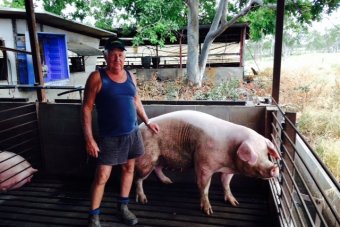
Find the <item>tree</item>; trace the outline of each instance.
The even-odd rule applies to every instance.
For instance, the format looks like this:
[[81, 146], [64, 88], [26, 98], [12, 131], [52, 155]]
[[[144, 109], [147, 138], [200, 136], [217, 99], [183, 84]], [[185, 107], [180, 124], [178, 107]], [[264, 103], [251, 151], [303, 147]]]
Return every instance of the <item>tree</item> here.
[[[261, 5], [261, 1], [249, 0], [232, 1], [222, 0], [218, 1], [212, 0], [198, 1], [200, 0], [188, 0], [184, 1], [180, 0], [167, 1], [163, 0], [119, 0], [112, 3], [112, 8], [124, 9], [125, 13], [120, 14], [121, 18], [125, 19], [133, 17], [135, 22], [123, 25], [124, 28], [135, 28], [137, 32], [133, 42], [136, 45], [142, 44], [145, 38], [155, 45], [163, 45], [166, 38], [172, 40], [176, 40], [176, 34], [182, 26], [187, 25], [188, 31], [188, 52], [187, 71], [189, 81], [194, 85], [201, 85], [207, 59], [209, 47], [214, 40], [219, 35], [231, 25], [239, 20], [250, 24], [251, 36], [253, 40], [260, 40], [265, 34], [274, 34], [275, 26], [276, 11], [275, 7], [266, 7], [275, 4], [277, 0], [264, 0], [264, 7], [258, 8], [254, 11], [250, 11], [254, 6]], [[323, 12], [330, 13], [339, 7], [339, 0], [316, 0], [312, 1], [304, 0], [295, 0], [286, 3], [286, 14], [295, 23], [291, 23], [291, 28], [294, 28], [295, 24], [305, 25], [310, 23], [315, 20], [320, 20]], [[211, 28], [203, 43], [202, 52], [199, 54], [198, 33], [198, 28], [199, 24], [211, 24]]]
[[189, 8], [188, 23], [188, 53], [187, 68], [188, 78], [189, 82], [195, 85], [201, 86], [202, 81], [206, 66], [210, 46], [216, 37], [223, 33], [226, 29], [236, 22], [237, 22], [239, 18], [247, 14], [252, 8], [262, 4], [262, 1], [253, 0], [243, 9], [229, 21], [227, 21], [227, 0], [220, 0], [218, 7], [216, 9], [215, 17], [214, 17], [210, 28], [205, 38], [202, 49], [201, 54], [199, 54], [198, 44], [199, 45], [198, 39], [199, 37], [198, 29], [199, 31], [199, 17], [198, 8], [199, 2], [196, 0], [188, 0], [187, 3]]
[[[216, 5], [215, 1], [204, 1], [200, 4], [199, 0], [186, 0], [185, 2], [176, 0], [169, 4], [168, 1], [161, 1], [149, 0], [139, 1], [121, 0], [116, 2], [116, 7], [122, 7], [128, 12], [136, 17], [137, 35], [134, 40], [136, 45], [141, 44], [145, 37], [149, 39], [152, 44], [164, 45], [165, 38], [176, 39], [175, 32], [186, 22], [181, 18], [187, 18], [187, 29], [188, 51], [187, 69], [188, 79], [191, 84], [201, 86], [204, 73], [209, 52], [209, 48], [213, 41], [217, 37], [240, 18], [245, 15], [253, 8], [263, 3], [259, 0], [251, 0], [249, 4], [244, 7], [244, 3], [239, 6], [243, 8], [228, 21], [227, 20], [228, 7], [233, 12], [239, 11], [232, 5], [228, 5], [228, 0], [220, 0], [215, 10], [213, 11]], [[204, 41], [201, 53], [199, 53], [199, 32], [200, 18], [204, 18], [204, 21], [212, 22], [210, 29]], [[183, 15], [179, 17], [175, 15]]]
[[[181, 28], [188, 26], [188, 42], [189, 46], [188, 55], [189, 60], [187, 65], [188, 77], [192, 84], [197, 85], [201, 84], [208, 53], [209, 47], [215, 38], [231, 25], [237, 21], [249, 23], [250, 27], [251, 39], [256, 41], [261, 39], [265, 34], [274, 34], [275, 26], [276, 11], [275, 6], [276, 0], [264, 0], [263, 7], [256, 7], [256, 10], [250, 11], [255, 5], [259, 5], [261, 0], [248, 0], [232, 1], [222, 0], [218, 1], [214, 0], [174, 0], [170, 1], [162, 0], [108, 0], [104, 1], [96, 0], [43, 0], [44, 4], [45, 10], [61, 15], [62, 9], [66, 7], [68, 4], [76, 7], [76, 11], [72, 13], [71, 17], [81, 21], [88, 15], [92, 15], [96, 20], [96, 26], [108, 30], [114, 30], [117, 24], [113, 24], [114, 18], [121, 23], [120, 27], [125, 31], [135, 31], [135, 36], [133, 41], [134, 45], [141, 45], [146, 38], [154, 45], [164, 45], [166, 38], [171, 41], [175, 41]], [[286, 15], [292, 23], [289, 23], [292, 29], [298, 24], [302, 26], [309, 24], [313, 21], [321, 19], [323, 13], [330, 14], [340, 6], [339, 0], [286, 0]], [[198, 28], [199, 24], [211, 24], [211, 29], [204, 42], [201, 54], [198, 51]], [[11, 2], [24, 2], [24, 0], [14, 0]]]

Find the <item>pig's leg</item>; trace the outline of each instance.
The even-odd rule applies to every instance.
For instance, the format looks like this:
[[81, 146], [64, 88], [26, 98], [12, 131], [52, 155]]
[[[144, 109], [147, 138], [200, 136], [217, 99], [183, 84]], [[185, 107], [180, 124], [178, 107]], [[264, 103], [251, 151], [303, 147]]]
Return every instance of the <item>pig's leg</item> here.
[[136, 202], [140, 202], [144, 204], [148, 203], [147, 198], [144, 192], [143, 186], [143, 182], [150, 174], [154, 169], [155, 167], [153, 163], [149, 161], [152, 159], [149, 156], [145, 155], [143, 156], [137, 160], [135, 168], [136, 174], [135, 182], [136, 184]]
[[144, 192], [143, 185], [143, 181], [150, 175], [151, 171], [150, 172], [150, 173], [144, 177], [142, 178], [138, 178], [136, 181], [136, 202], [141, 202], [142, 204], [146, 204], [148, 201], [146, 196]]
[[166, 184], [170, 184], [173, 183], [172, 180], [165, 175], [162, 170], [163, 168], [163, 166], [156, 166], [155, 171], [156, 174], [161, 181]]
[[238, 202], [233, 195], [230, 188], [230, 183], [233, 176], [233, 174], [223, 173], [221, 175], [221, 181], [223, 186], [224, 192], [224, 200], [230, 202], [232, 206], [237, 206], [239, 204]]
[[205, 214], [210, 215], [213, 213], [213, 212], [208, 196], [211, 179], [213, 173], [205, 167], [199, 166], [196, 165], [196, 172], [198, 188], [200, 193], [201, 202], [200, 203], [201, 208]]

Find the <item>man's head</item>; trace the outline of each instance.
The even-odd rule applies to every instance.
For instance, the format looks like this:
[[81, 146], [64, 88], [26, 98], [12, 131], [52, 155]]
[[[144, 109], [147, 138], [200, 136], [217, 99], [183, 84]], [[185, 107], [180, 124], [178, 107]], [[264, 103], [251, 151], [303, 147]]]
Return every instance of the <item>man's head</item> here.
[[113, 38], [108, 39], [104, 47], [104, 57], [107, 63], [107, 68], [112, 71], [122, 70], [124, 69], [125, 55], [125, 46], [123, 41], [115, 37]]
[[113, 37], [109, 38], [106, 42], [106, 45], [105, 43], [104, 49], [109, 52], [110, 51], [116, 48], [122, 50], [122, 51], [126, 51], [124, 42], [121, 40], [115, 37]]

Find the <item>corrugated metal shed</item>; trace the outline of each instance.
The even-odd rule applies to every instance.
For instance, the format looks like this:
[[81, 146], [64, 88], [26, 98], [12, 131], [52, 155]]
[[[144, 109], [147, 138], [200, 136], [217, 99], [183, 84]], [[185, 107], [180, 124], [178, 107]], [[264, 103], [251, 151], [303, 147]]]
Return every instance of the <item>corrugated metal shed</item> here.
[[[35, 13], [36, 21], [37, 23], [50, 26], [69, 31], [97, 38], [107, 37], [116, 35], [116, 33], [111, 32], [101, 29], [86, 25], [80, 23], [65, 19], [60, 16], [48, 12], [42, 11], [36, 11]], [[0, 7], [0, 18], [21, 19], [26, 19], [26, 13], [24, 9], [20, 9], [6, 8]]]

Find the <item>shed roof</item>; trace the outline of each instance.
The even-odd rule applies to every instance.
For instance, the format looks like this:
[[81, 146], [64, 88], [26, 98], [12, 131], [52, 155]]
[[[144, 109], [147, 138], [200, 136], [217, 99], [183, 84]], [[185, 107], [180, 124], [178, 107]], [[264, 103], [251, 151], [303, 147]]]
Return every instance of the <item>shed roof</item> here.
[[[214, 39], [213, 43], [236, 43], [240, 42], [242, 34], [242, 30], [246, 32], [245, 37], [245, 39], [249, 39], [249, 25], [246, 23], [237, 23], [232, 25], [228, 28], [220, 35]], [[124, 40], [126, 45], [128, 46], [132, 46], [132, 40], [135, 35], [136, 35], [136, 31], [133, 31], [128, 34], [124, 33], [122, 29], [117, 28], [115, 31], [119, 37], [120, 37]], [[173, 42], [172, 42], [168, 39], [165, 40], [165, 45], [179, 44], [180, 42], [180, 37], [182, 37], [181, 43], [183, 44], [187, 44], [187, 29], [186, 27], [177, 32], [177, 41]], [[199, 43], [203, 43], [206, 36], [209, 31], [211, 25], [200, 25], [199, 28]], [[146, 45], [150, 45], [151, 43], [147, 40], [145, 40], [144, 43]], [[100, 45], [103, 45], [105, 41], [106, 40], [102, 40]]]
[[[116, 33], [110, 32], [105, 30], [90, 26], [80, 23], [65, 19], [55, 14], [44, 11], [37, 10], [35, 13], [36, 22], [40, 24], [46, 25], [73, 32], [97, 38], [107, 37], [116, 35]], [[10, 8], [6, 8], [0, 7], [0, 18], [21, 19], [26, 19], [26, 12], [24, 9]]]
[[81, 56], [101, 56], [102, 54], [102, 52], [98, 49], [92, 47], [81, 42], [68, 42], [67, 44], [68, 50], [69, 50]]

